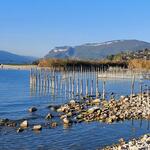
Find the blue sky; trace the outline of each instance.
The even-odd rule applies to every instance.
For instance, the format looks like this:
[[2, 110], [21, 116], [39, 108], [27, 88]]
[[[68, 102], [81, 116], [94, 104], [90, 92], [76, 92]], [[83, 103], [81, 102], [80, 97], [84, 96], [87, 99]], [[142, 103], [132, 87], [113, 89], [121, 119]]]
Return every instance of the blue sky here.
[[123, 39], [136, 39], [150, 42], [150, 0], [0, 0], [0, 49], [25, 55], [29, 55], [41, 57], [45, 55], [52, 48], [56, 46], [71, 45], [77, 45], [89, 42], [101, 42], [110, 40]]

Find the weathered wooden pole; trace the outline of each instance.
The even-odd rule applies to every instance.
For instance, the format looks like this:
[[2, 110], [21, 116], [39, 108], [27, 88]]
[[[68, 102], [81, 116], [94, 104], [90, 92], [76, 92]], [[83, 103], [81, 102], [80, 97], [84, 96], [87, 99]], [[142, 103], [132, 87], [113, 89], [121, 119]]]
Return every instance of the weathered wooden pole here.
[[35, 93], [36, 85], [36, 70], [34, 70], [34, 91]]
[[38, 77], [39, 73], [37, 67], [36, 70], [36, 88], [38, 88], [39, 76]]
[[84, 94], [83, 93], [83, 80], [81, 78], [80, 83], [80, 95]]
[[31, 67], [30, 74], [30, 93], [32, 97], [33, 94], [33, 69]]
[[79, 93], [79, 79], [78, 77], [76, 84], [77, 82], [76, 87], [76, 92], [78, 96]]
[[56, 84], [55, 89], [58, 90], [58, 76], [56, 72], [55, 77], [55, 86]]
[[72, 84], [72, 93], [74, 96], [74, 89], [75, 79], [73, 77]]
[[91, 97], [93, 94], [93, 78], [91, 81]]
[[140, 106], [142, 102], [143, 93], [142, 95], [142, 92], [143, 89], [142, 84], [142, 77], [140, 80], [140, 92], [139, 97], [140, 95], [139, 104]]
[[147, 101], [147, 110], [148, 118], [148, 122], [150, 119], [150, 104], [149, 91], [149, 86], [147, 84], [146, 88], [147, 87], [146, 91]]
[[47, 90], [49, 94], [50, 86], [50, 81], [49, 72], [47, 75]]
[[37, 82], [37, 83], [38, 95], [40, 92], [40, 71], [38, 69], [37, 79], [38, 77]]
[[82, 65], [81, 66], [81, 75], [83, 71]]
[[45, 86], [44, 89], [44, 94], [46, 94], [47, 88], [47, 71], [45, 69], [44, 83], [45, 81], [44, 86]]
[[96, 72], [96, 98], [100, 97], [99, 96], [99, 95], [98, 82], [98, 74]]
[[133, 75], [131, 83], [131, 91], [130, 100], [132, 103], [133, 92], [134, 94], [134, 88], [135, 76]]
[[61, 74], [60, 81], [60, 90], [62, 93], [63, 87], [63, 81], [62, 76]]
[[88, 96], [88, 79], [86, 79], [86, 96]]
[[53, 96], [55, 92], [55, 76], [52, 76], [51, 82], [52, 86], [51, 88], [52, 94]]
[[[67, 83], [65, 80], [64, 87], [64, 96], [66, 99], [67, 90], [66, 92], [67, 88], [66, 85]], [[64, 79], [66, 80], [66, 78]]]
[[69, 94], [71, 91], [71, 79], [69, 75], [68, 77], [68, 88]]
[[30, 70], [30, 86], [31, 88], [33, 83], [32, 76], [32, 67]]
[[103, 80], [103, 88], [102, 95], [102, 99], [105, 99], [105, 88], [106, 82], [107, 81]]

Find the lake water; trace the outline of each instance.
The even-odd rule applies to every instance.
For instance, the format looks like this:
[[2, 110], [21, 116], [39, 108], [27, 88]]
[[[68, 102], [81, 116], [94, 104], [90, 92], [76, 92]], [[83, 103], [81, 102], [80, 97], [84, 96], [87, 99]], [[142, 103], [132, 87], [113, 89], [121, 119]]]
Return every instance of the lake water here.
[[[48, 127], [44, 127], [41, 132], [37, 133], [32, 131], [30, 128], [21, 133], [16, 133], [16, 128], [6, 127], [0, 127], [0, 150], [20, 149], [27, 150], [67, 150], [71, 149], [76, 150], [82, 150], [87, 149], [92, 150], [103, 147], [110, 144], [115, 143], [122, 137], [127, 140], [134, 137], [137, 137], [145, 133], [149, 133], [148, 122], [143, 120], [142, 123], [140, 120], [135, 122], [129, 121], [113, 123], [112, 125], [98, 122], [88, 123], [82, 123], [74, 124], [70, 127], [66, 128], [60, 125], [54, 129]], [[48, 121], [44, 121], [45, 116], [50, 110], [46, 107], [50, 104], [59, 104], [63, 103], [68, 100], [63, 94], [58, 95], [52, 95], [51, 93], [44, 95], [34, 94], [36, 95], [31, 95], [30, 88], [30, 83], [29, 79], [30, 73], [29, 71], [15, 70], [0, 70], [0, 118], [7, 118], [15, 120], [21, 119], [23, 118], [28, 119], [31, 125], [33, 124], [40, 123], [43, 125]], [[113, 92], [119, 95], [126, 95], [130, 93], [131, 81], [127, 80], [121, 80], [117, 81], [106, 81], [106, 90], [108, 93]], [[31, 114], [27, 111], [30, 106], [36, 106], [39, 110], [35, 113]], [[135, 92], [139, 92], [139, 81], [135, 81]], [[100, 80], [100, 85], [99, 89], [101, 92], [102, 85]], [[149, 84], [149, 81], [145, 81], [145, 83]]]

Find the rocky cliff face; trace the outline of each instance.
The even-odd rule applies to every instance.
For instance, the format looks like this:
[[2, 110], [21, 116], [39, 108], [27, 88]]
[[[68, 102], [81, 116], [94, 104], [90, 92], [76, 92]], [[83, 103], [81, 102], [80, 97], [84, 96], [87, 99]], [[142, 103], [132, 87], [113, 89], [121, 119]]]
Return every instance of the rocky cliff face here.
[[116, 40], [112, 41], [109, 41], [101, 43], [88, 43], [81, 45], [72, 47], [70, 46], [55, 47], [54, 49], [50, 50], [48, 54], [44, 57], [47, 58], [65, 58], [82, 59], [102, 59], [109, 55], [127, 51], [134, 51], [147, 48], [150, 48], [150, 43], [142, 41], [136, 40]]

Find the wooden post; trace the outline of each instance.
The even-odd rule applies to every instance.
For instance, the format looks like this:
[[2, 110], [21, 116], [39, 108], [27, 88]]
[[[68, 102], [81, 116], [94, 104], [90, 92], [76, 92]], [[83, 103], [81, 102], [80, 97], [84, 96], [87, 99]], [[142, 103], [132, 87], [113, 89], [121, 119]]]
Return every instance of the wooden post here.
[[47, 90], [49, 94], [50, 85], [49, 74], [47, 74]]
[[55, 91], [55, 76], [52, 76], [52, 81], [51, 79], [52, 83], [52, 87], [51, 89], [52, 91], [52, 95], [54, 95]]
[[55, 89], [58, 90], [58, 76], [59, 75], [55, 74], [55, 86], [56, 84]]
[[83, 80], [81, 78], [80, 83], [80, 95], [84, 94], [83, 93]]
[[44, 89], [44, 93], [46, 96], [47, 84], [47, 71], [45, 69], [45, 74], [44, 79], [45, 77], [44, 82], [45, 82], [44, 85], [45, 86]]
[[150, 101], [149, 96], [149, 86], [147, 85], [146, 93], [147, 99], [147, 109], [148, 113], [147, 111], [148, 117], [148, 122], [150, 119], [150, 106], [149, 99]]
[[86, 81], [86, 97], [88, 94], [88, 78]]
[[91, 97], [93, 94], [93, 78], [91, 81]]
[[30, 74], [30, 88], [31, 88], [33, 83], [32, 78], [32, 69], [31, 67]]
[[62, 93], [63, 85], [63, 81], [62, 76], [61, 74], [60, 81], [60, 90]]
[[99, 96], [98, 83], [98, 77], [96, 73], [96, 98], [100, 97]]
[[142, 79], [140, 79], [140, 96], [139, 105], [141, 105], [143, 93], [142, 95]]
[[132, 103], [132, 100], [134, 89], [135, 76], [133, 74], [133, 77], [131, 83], [131, 91], [130, 100]]
[[72, 93], [74, 96], [74, 81], [75, 81], [73, 77], [72, 84]]
[[30, 74], [30, 93], [32, 97], [33, 94], [33, 69], [31, 67]]
[[[67, 87], [66, 86], [67, 82], [65, 81], [64, 86], [64, 97], [66, 98], [67, 91], [66, 90]], [[66, 78], [64, 79], [66, 80]]]
[[102, 95], [102, 99], [105, 99], [105, 88], [106, 82], [107, 81], [103, 80], [103, 88]]
[[76, 90], [77, 96], [79, 93], [79, 79], [77, 79]]
[[70, 93], [72, 93], [73, 88], [72, 84], [73, 86], [72, 81], [72, 77], [70, 77]]

